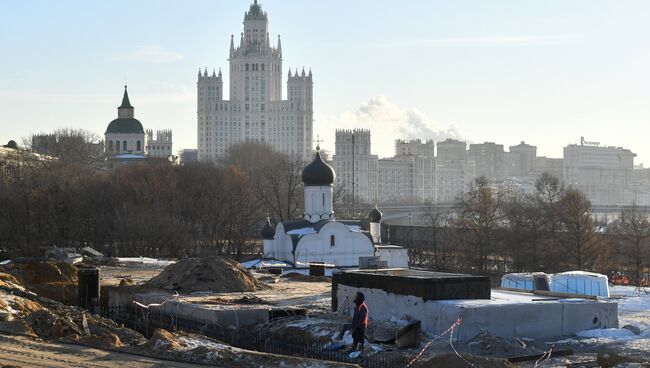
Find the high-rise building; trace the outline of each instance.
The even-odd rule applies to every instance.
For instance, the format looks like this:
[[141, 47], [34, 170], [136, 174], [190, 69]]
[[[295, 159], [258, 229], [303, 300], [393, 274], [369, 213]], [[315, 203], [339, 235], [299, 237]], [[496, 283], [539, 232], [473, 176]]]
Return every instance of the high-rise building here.
[[533, 172], [534, 168], [537, 150], [536, 146], [529, 145], [522, 141], [519, 145], [511, 146], [509, 148], [509, 153], [507, 154], [508, 160], [507, 176], [512, 177], [512, 176], [519, 177], [529, 176]]
[[627, 149], [620, 147], [608, 147], [602, 146], [597, 143], [583, 142], [579, 145], [573, 143], [564, 148], [563, 171], [563, 178], [566, 185], [575, 187], [583, 192], [595, 204], [621, 204], [630, 202], [630, 190], [632, 182], [632, 173], [634, 166], [634, 158], [636, 154]]
[[157, 130], [155, 136], [152, 129], [146, 129], [147, 139], [147, 148], [148, 156], [151, 157], [167, 158], [173, 155], [172, 146], [172, 130]]
[[436, 171], [436, 178], [437, 202], [442, 203], [449, 203], [454, 201], [460, 192], [464, 191], [467, 183], [474, 178], [474, 165], [469, 164], [467, 158], [467, 143], [452, 139], [448, 139], [437, 144]]
[[353, 130], [337, 130], [335, 137], [335, 154], [333, 157], [332, 163], [337, 173], [336, 180], [336, 186], [343, 189], [349, 194], [353, 194], [360, 199], [370, 203], [377, 203], [378, 199], [378, 155], [371, 155], [371, 147], [370, 130], [355, 129]]
[[499, 181], [505, 179], [505, 163], [503, 145], [492, 143], [494, 142], [485, 142], [481, 144], [470, 144], [468, 155], [468, 160], [474, 162], [476, 169], [476, 177], [484, 177], [489, 181]]
[[378, 160], [379, 186], [378, 194], [380, 202], [412, 202], [435, 201], [436, 196], [435, 183], [435, 148], [433, 140], [423, 142], [419, 139], [412, 140], [396, 140], [395, 147], [396, 153], [395, 157]]
[[223, 76], [221, 70], [217, 73], [213, 70], [210, 76], [206, 70], [199, 71], [197, 89], [198, 97], [197, 124], [198, 156], [199, 160], [214, 160], [225, 154], [230, 146], [242, 142], [264, 142], [269, 144], [275, 149], [306, 161], [311, 157], [313, 128], [313, 90], [312, 73], [289, 69], [287, 84], [287, 100], [282, 100], [282, 48], [279, 35], [275, 48], [271, 44], [268, 28], [268, 15], [255, 0], [244, 16], [244, 28], [237, 46], [232, 34], [229, 55], [229, 101], [223, 98]]

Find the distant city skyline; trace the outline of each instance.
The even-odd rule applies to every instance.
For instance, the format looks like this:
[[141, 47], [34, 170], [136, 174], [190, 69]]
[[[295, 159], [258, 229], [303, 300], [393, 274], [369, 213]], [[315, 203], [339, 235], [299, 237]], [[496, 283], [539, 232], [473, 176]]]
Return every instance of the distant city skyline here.
[[[309, 67], [314, 71], [314, 134], [325, 141], [320, 146], [333, 152], [335, 129], [371, 128], [373, 153], [382, 157], [393, 156], [396, 138], [442, 139], [452, 137], [476, 143], [490, 141], [509, 146], [525, 141], [538, 147], [538, 156], [562, 157], [562, 148], [581, 139], [630, 149], [638, 155], [634, 162], [650, 164], [650, 147], [646, 142], [650, 112], [650, 47], [646, 44], [650, 29], [650, 3], [641, 0], [624, 2], [610, 1], [428, 1], [396, 2], [388, 0], [309, 2], [267, 0], [259, 2], [269, 14], [271, 39], [282, 34], [284, 70]], [[173, 129], [175, 150], [196, 147], [196, 74], [199, 67], [226, 71], [230, 35], [242, 31], [241, 19], [252, 1], [205, 1], [67, 2], [63, 4], [46, 1], [3, 2], [0, 6], [0, 68], [0, 143], [63, 127], [84, 128], [102, 136], [118, 105], [125, 82], [132, 101], [144, 126]]]

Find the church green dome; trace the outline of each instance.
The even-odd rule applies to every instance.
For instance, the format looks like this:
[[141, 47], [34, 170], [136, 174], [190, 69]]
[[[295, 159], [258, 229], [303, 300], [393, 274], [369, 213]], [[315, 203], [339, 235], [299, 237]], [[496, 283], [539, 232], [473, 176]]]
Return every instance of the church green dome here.
[[119, 118], [110, 122], [108, 126], [105, 134], [112, 133], [130, 133], [145, 134], [142, 124], [138, 120], [134, 118]]

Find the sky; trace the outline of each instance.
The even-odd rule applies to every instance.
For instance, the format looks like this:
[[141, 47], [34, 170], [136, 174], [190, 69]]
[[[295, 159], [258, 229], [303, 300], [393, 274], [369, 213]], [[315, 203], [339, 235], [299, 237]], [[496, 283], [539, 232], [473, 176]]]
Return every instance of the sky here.
[[[635, 163], [650, 165], [650, 145], [646, 144], [650, 130], [650, 1], [642, 0], [444, 0], [331, 0], [327, 1], [259, 0], [268, 15], [272, 41], [281, 33], [284, 69], [311, 68], [314, 75], [314, 131], [323, 140], [322, 147], [333, 151], [335, 128], [363, 128], [372, 130], [372, 152], [384, 157], [393, 155], [395, 138], [443, 139], [453, 137], [476, 143], [492, 140], [507, 147], [523, 141], [537, 146], [539, 156], [562, 157], [562, 147], [584, 139], [627, 148], [638, 154]], [[0, 143], [63, 127], [84, 128], [102, 136], [109, 122], [116, 118], [125, 82], [137, 117], [147, 129], [173, 129], [175, 150], [196, 147], [196, 77], [199, 67], [222, 68], [228, 84], [227, 61], [230, 35], [243, 32], [242, 18], [252, 0], [200, 0], [22, 1], [0, 0]]]

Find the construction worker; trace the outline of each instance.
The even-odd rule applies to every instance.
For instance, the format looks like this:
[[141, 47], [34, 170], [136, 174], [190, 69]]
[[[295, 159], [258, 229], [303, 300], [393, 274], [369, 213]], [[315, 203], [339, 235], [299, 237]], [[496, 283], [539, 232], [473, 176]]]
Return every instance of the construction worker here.
[[365, 330], [368, 324], [368, 309], [365, 303], [365, 295], [361, 292], [357, 292], [354, 299], [355, 306], [351, 328], [352, 332], [353, 342], [352, 350], [359, 350], [359, 351], [363, 350], [365, 334]]

